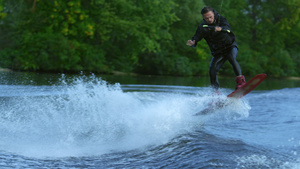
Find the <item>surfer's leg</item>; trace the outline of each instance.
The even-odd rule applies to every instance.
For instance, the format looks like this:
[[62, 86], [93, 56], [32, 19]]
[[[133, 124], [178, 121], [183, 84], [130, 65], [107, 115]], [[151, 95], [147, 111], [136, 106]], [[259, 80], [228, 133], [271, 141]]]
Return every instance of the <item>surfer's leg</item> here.
[[230, 52], [228, 54], [228, 60], [231, 64], [233, 68], [234, 72], [237, 77], [236, 78], [236, 82], [237, 84], [236, 89], [241, 87], [242, 86], [246, 83], [245, 78], [242, 74], [242, 72], [239, 64], [236, 59], [238, 51], [239, 50], [235, 47], [233, 48], [232, 48]]
[[233, 47], [230, 52], [229, 52], [227, 57], [228, 59], [228, 60], [232, 66], [234, 71], [235, 75], [238, 76], [242, 75], [242, 72], [239, 64], [236, 59], [238, 53], [238, 49], [235, 47]]
[[219, 88], [219, 83], [217, 78], [217, 74], [220, 69], [223, 65], [224, 63], [227, 59], [223, 56], [214, 56], [212, 59], [210, 66], [209, 74], [210, 76], [211, 85], [214, 90], [218, 90]]

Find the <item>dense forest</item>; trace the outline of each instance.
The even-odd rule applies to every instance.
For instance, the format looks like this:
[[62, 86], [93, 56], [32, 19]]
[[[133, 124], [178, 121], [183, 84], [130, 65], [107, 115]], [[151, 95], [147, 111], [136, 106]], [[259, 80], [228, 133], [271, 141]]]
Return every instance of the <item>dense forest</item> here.
[[[294, 0], [45, 0], [0, 0], [0, 67], [8, 68], [16, 70], [56, 72], [78, 72], [82, 71], [100, 73], [110, 73], [114, 71], [131, 72], [141, 74], [185, 76], [200, 75], [207, 75], [211, 57], [210, 51], [205, 41], [201, 41], [196, 48], [187, 47], [185, 42], [194, 35], [197, 25], [202, 22], [201, 9], [205, 6], [210, 6], [214, 8], [229, 21], [232, 30], [236, 35], [239, 48], [238, 60], [245, 75], [253, 75], [259, 73], [266, 73], [274, 77], [295, 76], [300, 76], [300, 15], [300, 0]], [[231, 65], [226, 63], [220, 73], [233, 75]]]

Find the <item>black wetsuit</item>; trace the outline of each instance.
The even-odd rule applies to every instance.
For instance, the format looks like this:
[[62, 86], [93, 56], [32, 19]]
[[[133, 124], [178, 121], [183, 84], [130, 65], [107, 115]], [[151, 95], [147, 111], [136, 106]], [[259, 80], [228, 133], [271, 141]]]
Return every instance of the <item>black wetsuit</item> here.
[[[219, 83], [216, 75], [227, 59], [233, 67], [234, 72], [236, 76], [242, 75], [240, 66], [236, 60], [237, 52], [238, 54], [238, 49], [236, 41], [236, 37], [230, 29], [229, 23], [227, 21], [224, 17], [220, 15], [214, 10], [215, 20], [213, 24], [209, 24], [204, 20], [198, 27], [195, 34], [191, 40], [195, 40], [196, 44], [191, 47], [195, 47], [200, 40], [205, 39], [209, 46], [213, 57], [211, 61], [209, 73], [212, 87], [217, 90], [219, 87]], [[216, 33], [214, 26], [218, 26], [222, 28], [222, 31], [217, 31]], [[207, 24], [209, 26], [203, 26]]]

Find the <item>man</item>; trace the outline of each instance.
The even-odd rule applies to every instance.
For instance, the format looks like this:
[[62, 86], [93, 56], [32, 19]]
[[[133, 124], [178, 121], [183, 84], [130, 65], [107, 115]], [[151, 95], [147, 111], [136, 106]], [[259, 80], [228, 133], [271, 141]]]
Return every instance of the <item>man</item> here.
[[210, 7], [205, 7], [200, 11], [203, 17], [203, 21], [198, 27], [195, 34], [192, 39], [187, 41], [187, 45], [192, 47], [196, 47], [197, 43], [204, 38], [209, 46], [210, 49], [213, 56], [210, 65], [209, 73], [210, 77], [211, 85], [217, 91], [219, 87], [219, 83], [217, 78], [217, 74], [220, 69], [227, 60], [229, 61], [233, 68], [234, 72], [236, 76], [236, 82], [237, 84], [236, 89], [240, 87], [245, 84], [245, 78], [242, 74], [240, 66], [236, 60], [236, 58], [238, 51], [236, 40], [235, 36], [230, 29], [229, 23], [227, 21], [224, 17], [220, 15], [217, 11]]

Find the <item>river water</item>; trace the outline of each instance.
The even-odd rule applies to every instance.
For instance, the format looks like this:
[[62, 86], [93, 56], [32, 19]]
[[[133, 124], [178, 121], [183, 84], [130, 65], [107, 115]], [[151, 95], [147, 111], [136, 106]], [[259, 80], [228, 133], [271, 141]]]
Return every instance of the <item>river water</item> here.
[[[224, 77], [220, 79], [222, 95], [215, 95], [208, 86], [209, 79], [197, 77], [184, 78], [180, 77], [122, 76], [39, 74], [34, 73], [0, 72], [0, 168], [232, 168], [300, 168], [300, 113], [299, 109], [300, 95], [300, 82], [294, 80], [274, 79], [268, 78], [256, 89], [241, 99], [226, 100], [225, 96], [231, 92], [234, 85], [234, 79]], [[196, 113], [206, 108], [213, 100], [225, 100], [229, 103], [209, 114], [196, 116]]]

